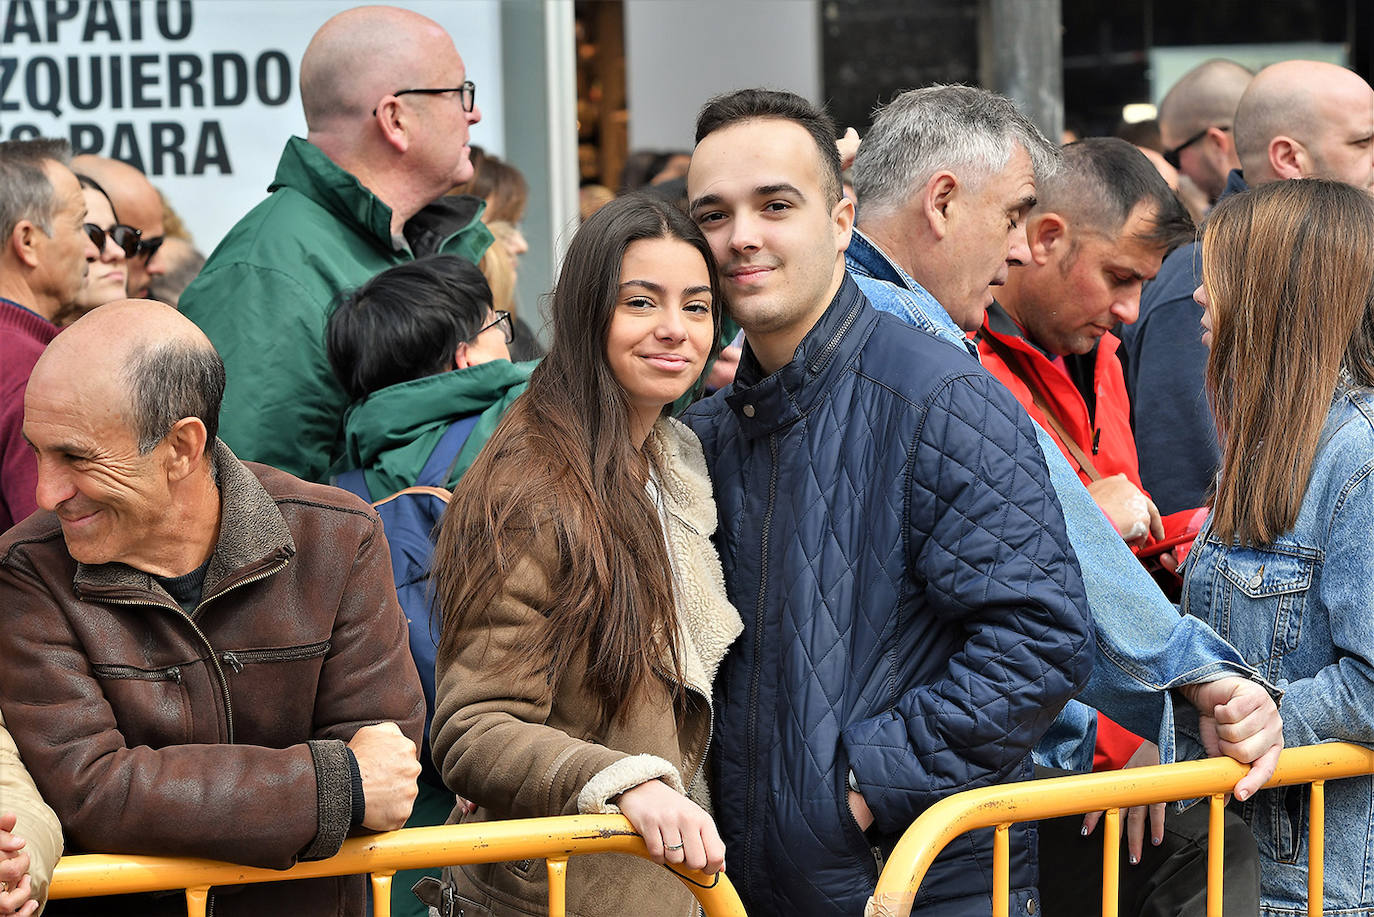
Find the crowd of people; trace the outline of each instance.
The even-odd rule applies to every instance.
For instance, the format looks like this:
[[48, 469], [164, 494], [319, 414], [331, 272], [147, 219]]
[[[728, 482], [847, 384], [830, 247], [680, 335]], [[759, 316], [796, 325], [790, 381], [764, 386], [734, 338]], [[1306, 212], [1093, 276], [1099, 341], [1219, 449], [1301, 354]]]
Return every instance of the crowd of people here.
[[[623, 813], [654, 860], [593, 855], [568, 873], [568, 911], [581, 916], [696, 913], [676, 868], [728, 873], [750, 914], [862, 914], [884, 859], [916, 816], [952, 792], [1020, 780], [1225, 755], [1249, 766], [1225, 815], [1224, 913], [1275, 916], [1306, 912], [1307, 788], [1265, 789], [1284, 745], [1373, 741], [1374, 624], [1362, 610], [1374, 555], [1374, 89], [1347, 68], [1299, 60], [1251, 71], [1216, 59], [1182, 77], [1160, 104], [1155, 150], [1136, 137], [1052, 142], [1004, 96], [963, 85], [910, 89], [883, 106], [861, 140], [797, 94], [748, 88], [703, 101], [691, 153], [636, 157], [630, 191], [589, 194], [541, 320], [513, 298], [529, 186], [516, 167], [469, 144], [478, 93], [450, 36], [418, 12], [362, 6], [325, 21], [299, 63], [307, 136], [289, 138], [268, 193], [204, 259], [145, 175], [49, 139], [0, 142], [0, 915], [36, 915], [63, 851], [202, 857], [276, 869], [333, 855], [351, 833], [564, 814]], [[1130, 811], [1120, 873], [1121, 909], [1132, 916], [1206, 913], [1208, 812], [1187, 804]], [[1012, 913], [1084, 914], [1100, 893], [1095, 814], [1011, 827]], [[525, 861], [417, 871], [394, 882], [394, 914], [544, 914], [543, 864]], [[1325, 907], [1374, 915], [1366, 862], [1374, 828], [1374, 777], [1326, 785]], [[993, 838], [986, 831], [961, 838], [934, 862], [914, 903], [922, 915], [991, 913]], [[214, 913], [362, 914], [368, 892], [359, 876], [214, 889]], [[179, 896], [52, 901], [49, 913], [179, 914]]]

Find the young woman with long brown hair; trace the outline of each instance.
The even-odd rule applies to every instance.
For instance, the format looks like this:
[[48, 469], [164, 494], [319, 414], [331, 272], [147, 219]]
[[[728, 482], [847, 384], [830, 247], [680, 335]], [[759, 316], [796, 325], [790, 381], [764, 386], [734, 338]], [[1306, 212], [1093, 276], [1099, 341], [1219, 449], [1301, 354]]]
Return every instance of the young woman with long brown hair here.
[[[693, 223], [667, 203], [637, 195], [615, 200], [584, 223], [572, 241], [551, 300], [553, 339], [549, 353], [459, 486], [442, 522], [433, 568], [443, 627], [437, 663], [438, 691], [431, 745], [447, 786], [477, 806], [463, 821], [620, 811], [631, 821], [658, 862], [715, 872], [723, 867], [724, 848], [708, 813], [703, 773], [711, 726], [711, 684], [718, 663], [742, 626], [725, 595], [719, 564], [710, 540], [717, 518], [700, 444], [685, 426], [664, 416], [665, 407], [697, 383], [719, 333], [721, 299], [709, 246]], [[696, 902], [669, 872], [636, 858], [607, 855], [581, 860], [568, 871], [568, 912], [576, 915], [692, 914]], [[542, 862], [459, 867], [449, 871], [467, 914], [544, 914], [547, 891]]]
[[[1193, 294], [1205, 310], [1203, 340], [1210, 346], [1207, 380], [1224, 454], [1209, 520], [1185, 562], [1183, 609], [1206, 620], [1284, 693], [1281, 710], [1287, 747], [1342, 740], [1374, 745], [1374, 606], [1370, 601], [1374, 582], [1374, 202], [1364, 191], [1329, 180], [1277, 181], [1222, 201], [1209, 217], [1203, 241], [1203, 285]], [[1326, 787], [1325, 910], [1350, 915], [1374, 915], [1374, 777], [1329, 781]], [[1263, 790], [1240, 805], [1260, 847], [1262, 914], [1306, 913], [1308, 786]]]

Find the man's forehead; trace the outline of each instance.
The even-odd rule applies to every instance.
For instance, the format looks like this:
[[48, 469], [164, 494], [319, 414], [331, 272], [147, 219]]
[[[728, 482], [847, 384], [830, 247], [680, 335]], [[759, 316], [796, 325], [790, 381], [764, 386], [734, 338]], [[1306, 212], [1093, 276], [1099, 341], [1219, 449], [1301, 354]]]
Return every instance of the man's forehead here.
[[694, 152], [688, 174], [689, 199], [711, 191], [708, 185], [727, 181], [736, 193], [742, 188], [749, 190], [791, 185], [805, 193], [819, 190], [818, 152], [806, 128], [778, 117], [743, 121], [720, 128], [701, 140]]

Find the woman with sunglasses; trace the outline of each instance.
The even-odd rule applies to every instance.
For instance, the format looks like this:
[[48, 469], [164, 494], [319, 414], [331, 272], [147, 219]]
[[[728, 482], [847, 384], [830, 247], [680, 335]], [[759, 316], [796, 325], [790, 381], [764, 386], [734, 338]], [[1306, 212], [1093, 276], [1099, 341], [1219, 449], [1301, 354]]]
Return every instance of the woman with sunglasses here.
[[[1202, 283], [1193, 296], [1204, 309], [1202, 342], [1210, 348], [1206, 377], [1223, 452], [1208, 522], [1186, 558], [1182, 610], [1206, 620], [1284, 693], [1281, 706], [1286, 747], [1341, 741], [1374, 745], [1374, 621], [1369, 594], [1374, 577], [1374, 200], [1362, 190], [1332, 180], [1275, 181], [1224, 199], [1210, 214], [1202, 243]], [[1240, 814], [1251, 825], [1261, 854], [1261, 913], [1268, 917], [1307, 913], [1309, 786], [1297, 785], [1260, 791], [1240, 805]], [[1325, 789], [1325, 870], [1323, 914], [1374, 915], [1371, 851], [1374, 847], [1374, 777], [1328, 780]]]
[[[665, 408], [698, 383], [719, 332], [721, 298], [710, 249], [699, 230], [675, 207], [646, 195], [631, 195], [613, 201], [586, 221], [573, 238], [551, 300], [551, 349], [453, 495], [436, 544], [434, 578], [443, 624], [437, 664], [437, 705], [431, 737], [435, 760], [449, 788], [476, 806], [455, 809], [455, 819], [466, 822], [579, 813], [624, 813], [657, 863], [715, 873], [724, 867], [724, 847], [709, 814], [705, 778], [714, 672], [742, 623], [725, 595], [719, 561], [710, 539], [718, 521], [700, 444], [685, 426], [665, 416]], [[568, 873], [567, 912], [579, 915], [692, 915], [697, 906], [683, 884], [669, 872], [637, 858], [599, 854], [579, 861]], [[547, 884], [542, 862], [459, 866], [447, 871], [465, 914], [546, 914]]]
[[137, 252], [140, 232], [132, 227], [119, 224], [113, 205], [104, 189], [90, 177], [78, 174], [87, 213], [84, 229], [99, 251], [98, 258], [88, 258], [88, 272], [82, 288], [74, 302], [56, 316], [55, 323], [61, 326], [70, 324], [92, 309], [109, 302], [126, 298], [128, 274], [127, 260]]

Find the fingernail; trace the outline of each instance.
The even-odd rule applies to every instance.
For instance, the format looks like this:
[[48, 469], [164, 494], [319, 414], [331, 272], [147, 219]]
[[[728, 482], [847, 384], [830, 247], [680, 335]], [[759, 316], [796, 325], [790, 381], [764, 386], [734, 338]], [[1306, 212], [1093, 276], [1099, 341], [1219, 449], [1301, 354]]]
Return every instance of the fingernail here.
[[1162, 836], [1157, 836], [1152, 838], [1152, 843], [1157, 846], [1161, 844], [1163, 839]]
[[1249, 795], [1247, 790], [1240, 790], [1235, 793], [1236, 798], [1240, 801], [1244, 801]]
[[1129, 856], [1129, 861], [1131, 865], [1137, 865], [1139, 861], [1139, 857], [1133, 854]]
[[1085, 823], [1081, 828], [1080, 832], [1082, 836], [1087, 836], [1089, 832], [1088, 826]]

